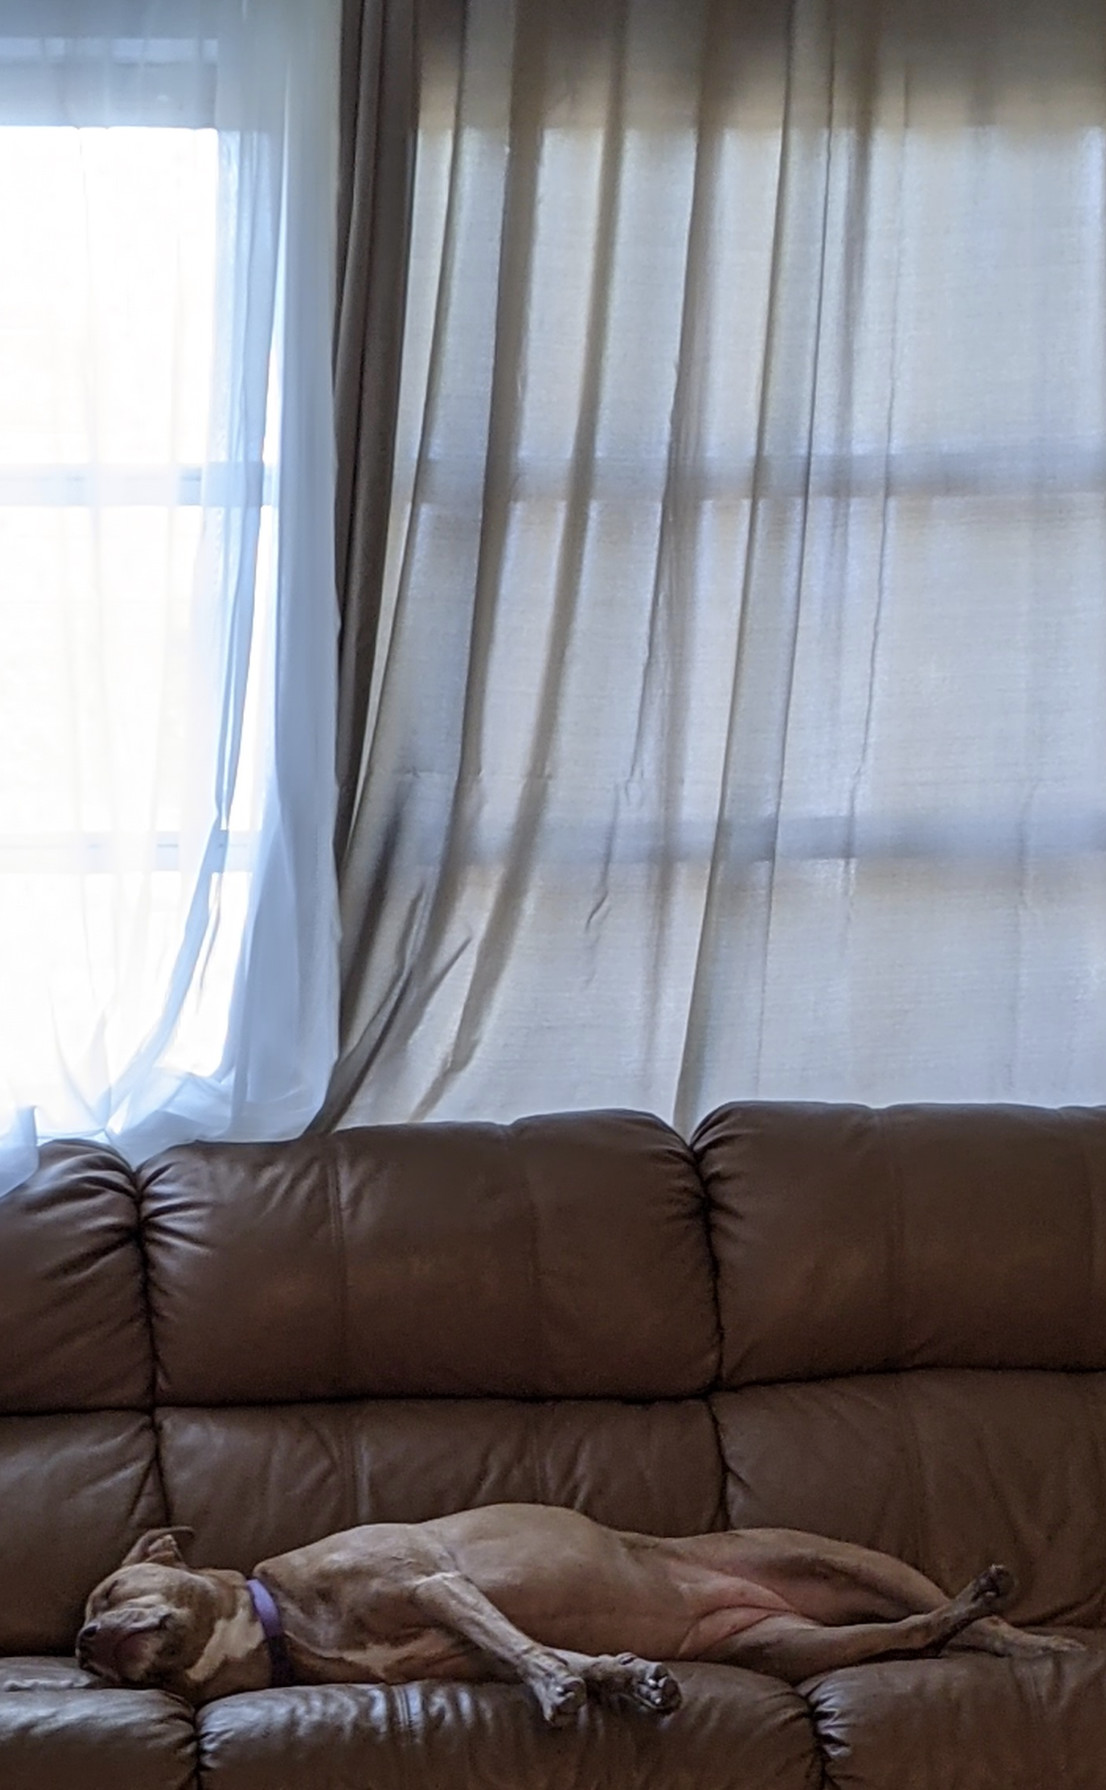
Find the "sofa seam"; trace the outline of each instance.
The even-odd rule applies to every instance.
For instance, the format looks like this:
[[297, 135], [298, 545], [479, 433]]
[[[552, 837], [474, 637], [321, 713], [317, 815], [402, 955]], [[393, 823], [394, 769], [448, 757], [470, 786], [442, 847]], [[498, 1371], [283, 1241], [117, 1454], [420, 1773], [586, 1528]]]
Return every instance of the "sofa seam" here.
[[904, 1245], [903, 1241], [904, 1221], [903, 1197], [897, 1149], [892, 1139], [884, 1109], [870, 1108], [869, 1112], [885, 1159], [889, 1197], [887, 1204], [887, 1280], [888, 1368], [892, 1371], [900, 1371], [905, 1355], [905, 1341], [902, 1322], [904, 1277], [903, 1272]]
[[818, 1790], [838, 1790], [837, 1781], [831, 1772], [828, 1751], [822, 1738], [813, 1702], [809, 1695], [800, 1688], [795, 1686], [796, 1694], [806, 1716], [810, 1729], [813, 1744], [812, 1753], [818, 1765], [820, 1780]]
[[724, 1337], [720, 1285], [721, 1281], [720, 1262], [715, 1248], [713, 1219], [714, 1203], [708, 1182], [693, 1144], [687, 1140], [682, 1140], [696, 1185], [701, 1229], [708, 1266], [713, 1327], [713, 1361], [710, 1376], [704, 1389], [708, 1397], [717, 1389], [723, 1389]]
[[550, 1498], [547, 1465], [539, 1434], [551, 1395], [545, 1380], [546, 1355], [544, 1314], [541, 1291], [538, 1202], [530, 1172], [528, 1153], [520, 1138], [516, 1126], [499, 1127], [499, 1135], [509, 1180], [513, 1171], [518, 1173], [525, 1185], [527, 1215], [527, 1248], [526, 1253], [530, 1308], [533, 1314], [532, 1344], [533, 1358], [531, 1386], [535, 1389], [525, 1398], [526, 1412], [525, 1418], [526, 1450], [536, 1501], [541, 1503], [556, 1502]]
[[205, 1777], [202, 1761], [203, 1756], [199, 1723], [199, 1706], [191, 1708], [190, 1715], [193, 1755], [192, 1782], [196, 1790], [204, 1790]]
[[528, 1397], [545, 1400], [551, 1396], [546, 1379], [545, 1311], [542, 1296], [540, 1265], [541, 1253], [539, 1237], [540, 1227], [539, 1203], [531, 1175], [528, 1152], [515, 1125], [499, 1127], [499, 1134], [509, 1180], [513, 1170], [525, 1185], [527, 1215], [527, 1271], [530, 1307], [533, 1314], [532, 1344], [533, 1362], [531, 1383], [535, 1390]]
[[[721, 1436], [721, 1421], [716, 1403], [720, 1394], [730, 1390], [723, 1380], [723, 1326], [721, 1322], [721, 1271], [714, 1241], [714, 1199], [710, 1198], [710, 1188], [692, 1138], [680, 1138], [693, 1177], [710, 1287], [710, 1315], [715, 1324], [709, 1377], [697, 1395], [705, 1405], [714, 1440], [714, 1456], [718, 1462], [718, 1494], [714, 1503], [714, 1528], [723, 1529], [730, 1527], [730, 1467]], [[696, 1126], [697, 1134], [703, 1126]]]
[[1083, 1343], [1085, 1360], [1092, 1360], [1092, 1343], [1097, 1309], [1096, 1282], [1099, 1254], [1099, 1223], [1093, 1191], [1093, 1177], [1084, 1139], [1078, 1126], [1071, 1126], [1069, 1120], [1069, 1129], [1074, 1131], [1075, 1148], [1079, 1163], [1086, 1218], [1087, 1244], [1087, 1277]]
[[[145, 1184], [132, 1164], [126, 1163], [127, 1174], [133, 1191], [136, 1224], [135, 1241], [139, 1262], [142, 1313], [149, 1351], [148, 1403], [145, 1413], [151, 1432], [155, 1489], [167, 1522], [172, 1523], [173, 1516], [163, 1458], [161, 1415], [163, 1402], [160, 1396], [162, 1367], [157, 1344], [151, 1288], [152, 1277], [147, 1238], [147, 1222]], [[196, 1782], [199, 1784], [198, 1764]]]
[[722, 1438], [721, 1420], [716, 1407], [716, 1398], [720, 1394], [713, 1389], [709, 1389], [704, 1398], [714, 1437], [718, 1467], [718, 1489], [715, 1513], [715, 1529], [722, 1530], [730, 1527], [730, 1512], [728, 1491], [730, 1469]]
[[[327, 1140], [324, 1157], [329, 1225], [336, 1266], [337, 1361], [335, 1378], [339, 1386], [346, 1384], [349, 1362], [348, 1272], [344, 1217], [333, 1144], [333, 1140]], [[337, 1431], [343, 1478], [345, 1484], [349, 1510], [355, 1522], [359, 1519], [356, 1478], [347, 1425], [339, 1423]]]
[[384, 1686], [389, 1712], [394, 1715], [404, 1743], [400, 1750], [402, 1782], [406, 1787], [410, 1782], [410, 1775], [408, 1767], [412, 1749], [418, 1740], [416, 1725], [412, 1718], [409, 1699], [410, 1684], [398, 1683]]
[[915, 1424], [905, 1395], [904, 1370], [906, 1351], [902, 1314], [904, 1306], [904, 1204], [898, 1152], [887, 1123], [885, 1109], [871, 1108], [871, 1117], [883, 1150], [888, 1176], [888, 1288], [889, 1370], [894, 1379], [895, 1406], [902, 1445], [909, 1467], [909, 1515], [913, 1564], [922, 1571], [929, 1556], [923, 1550], [923, 1533], [928, 1534], [928, 1523], [923, 1521], [923, 1459]]
[[131, 1188], [135, 1219], [134, 1240], [139, 1263], [140, 1293], [142, 1316], [148, 1347], [149, 1371], [147, 1382], [146, 1409], [152, 1415], [158, 1404], [159, 1359], [153, 1321], [153, 1304], [151, 1296], [151, 1275], [146, 1239], [146, 1224], [143, 1187], [134, 1168], [126, 1162], [127, 1177]]

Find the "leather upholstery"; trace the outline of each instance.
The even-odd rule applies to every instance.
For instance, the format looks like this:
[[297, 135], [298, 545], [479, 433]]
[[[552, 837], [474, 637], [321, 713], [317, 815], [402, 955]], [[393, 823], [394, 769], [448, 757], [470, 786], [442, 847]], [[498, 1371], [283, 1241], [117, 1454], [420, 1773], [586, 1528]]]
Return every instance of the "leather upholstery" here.
[[821, 1677], [806, 1689], [816, 1740], [825, 1763], [827, 1781], [839, 1790], [924, 1790], [947, 1785], [982, 1790], [1001, 1784], [1003, 1790], [1100, 1790], [1106, 1778], [1106, 1644], [1100, 1633], [1083, 1635], [1090, 1645], [1086, 1658], [1067, 1657], [1042, 1671], [1037, 1664], [952, 1653], [933, 1661], [886, 1661]]
[[86, 1591], [119, 1560], [135, 1529], [164, 1521], [152, 1421], [153, 1357], [145, 1304], [137, 1193], [129, 1168], [110, 1151], [65, 1141], [44, 1148], [39, 1173], [0, 1202], [0, 1654], [70, 1649]]
[[14, 1652], [71, 1649], [87, 1590], [116, 1566], [135, 1535], [167, 1519], [155, 1459], [154, 1429], [149, 1417], [140, 1413], [59, 1413], [37, 1417], [0, 1417], [0, 1647]]
[[858, 1376], [825, 1382], [763, 1386], [718, 1395], [714, 1402], [727, 1466], [727, 1521], [734, 1527], [776, 1524], [830, 1533], [903, 1557], [944, 1587], [960, 1587], [992, 1558], [1011, 1566], [1019, 1588], [1009, 1613], [1018, 1623], [1102, 1624], [1106, 1619], [1106, 1503], [1106, 1375], [940, 1370], [922, 1370], [911, 1374]]
[[[382, 1127], [279, 1146], [182, 1148], [158, 1158], [140, 1175], [160, 1402], [186, 1404], [406, 1396], [672, 1398], [704, 1391], [716, 1375], [717, 1339], [713, 1283], [700, 1184], [688, 1148], [655, 1119], [622, 1114], [526, 1120], [510, 1127], [473, 1125]], [[619, 1271], [615, 1298], [607, 1270], [611, 1248], [617, 1246]]]
[[17, 1689], [0, 1699], [0, 1771], [5, 1790], [116, 1790], [192, 1790], [196, 1783], [195, 1735], [190, 1714], [181, 1702], [155, 1692], [138, 1692], [80, 1689]]
[[39, 1413], [63, 1406], [70, 1411], [147, 1408], [151, 1400], [153, 1365], [143, 1292], [144, 1271], [138, 1233], [137, 1191], [129, 1168], [111, 1152], [79, 1143], [57, 1142], [43, 1148], [38, 1173], [0, 1202], [0, 1410], [6, 1413]]
[[[1106, 1789], [1106, 1112], [984, 1108], [866, 1109], [746, 1104], [712, 1114], [689, 1145], [646, 1115], [590, 1113], [490, 1125], [388, 1127], [278, 1144], [174, 1149], [134, 1173], [110, 1151], [75, 1142], [49, 1146], [36, 1177], [0, 1202], [0, 1775], [4, 1790], [325, 1790], [665, 1786], [751, 1790]], [[71, 1658], [84, 1595], [147, 1526], [191, 1523], [197, 1559], [248, 1569], [261, 1557], [359, 1521], [410, 1519], [516, 1497], [574, 1505], [613, 1525], [670, 1534], [755, 1523], [793, 1524], [900, 1553], [951, 1589], [997, 1557], [1019, 1573], [1018, 1620], [1092, 1630], [1088, 1655], [1018, 1663], [972, 1655], [864, 1666], [800, 1688], [721, 1667], [679, 1666], [686, 1706], [664, 1721], [592, 1706], [567, 1733], [546, 1731], [522, 1690], [506, 1685], [300, 1688], [226, 1700], [193, 1714], [158, 1694], [92, 1689]]]
[[361, 1522], [423, 1519], [482, 1504], [514, 1500], [572, 1505], [611, 1525], [657, 1533], [696, 1534], [719, 1526], [724, 1488], [714, 1426], [705, 1400], [656, 1401], [641, 1405], [600, 1401], [396, 1400], [321, 1406], [167, 1410], [160, 1415], [161, 1458], [170, 1508], [197, 1528], [194, 1554], [245, 1570], [269, 1555]]
[[678, 1668], [686, 1703], [662, 1724], [591, 1704], [573, 1728], [549, 1731], [536, 1721], [525, 1692], [517, 1686], [426, 1685], [302, 1687], [235, 1698], [208, 1706], [199, 1720], [199, 1762], [205, 1784], [227, 1790], [344, 1790], [355, 1785], [374, 1790], [414, 1790], [414, 1786], [469, 1786], [477, 1790], [614, 1790], [618, 1785], [640, 1790], [736, 1790], [742, 1786], [819, 1790], [821, 1772], [803, 1699], [779, 1682], [723, 1667], [691, 1665]]
[[902, 1107], [879, 1110], [850, 1107], [751, 1104], [721, 1109], [699, 1127], [694, 1143], [709, 1196], [724, 1337], [722, 1379], [726, 1385], [924, 1367], [1106, 1369], [1106, 1109], [1032, 1109], [1012, 1107]]

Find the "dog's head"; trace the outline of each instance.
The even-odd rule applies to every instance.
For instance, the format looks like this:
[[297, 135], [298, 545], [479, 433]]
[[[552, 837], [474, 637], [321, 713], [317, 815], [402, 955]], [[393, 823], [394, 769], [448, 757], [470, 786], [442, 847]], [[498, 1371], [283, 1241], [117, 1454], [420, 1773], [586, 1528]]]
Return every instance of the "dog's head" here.
[[210, 1681], [225, 1663], [225, 1648], [217, 1645], [218, 1637], [235, 1619], [240, 1602], [241, 1575], [188, 1567], [179, 1542], [192, 1531], [163, 1528], [147, 1532], [129, 1551], [119, 1568], [100, 1583], [89, 1596], [76, 1645], [78, 1663], [110, 1686], [158, 1687], [197, 1702], [212, 1694]]

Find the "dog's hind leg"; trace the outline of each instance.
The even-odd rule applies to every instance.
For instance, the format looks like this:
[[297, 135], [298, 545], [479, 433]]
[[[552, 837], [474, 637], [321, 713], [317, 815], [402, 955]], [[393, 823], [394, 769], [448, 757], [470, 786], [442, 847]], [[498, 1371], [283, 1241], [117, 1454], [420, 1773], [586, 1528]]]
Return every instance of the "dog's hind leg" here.
[[[1053, 1654], [1085, 1652], [1084, 1644], [1072, 1638], [1053, 1635], [1042, 1635], [1021, 1630], [997, 1615], [978, 1618], [950, 1643], [957, 1650], [981, 1651], [1004, 1657], [1038, 1657]], [[882, 1570], [874, 1581], [889, 1599], [900, 1602], [896, 1615], [929, 1612], [942, 1608], [948, 1602], [946, 1593], [917, 1570], [900, 1561], [884, 1562], [880, 1559]]]
[[831, 1628], [800, 1617], [770, 1616], [713, 1648], [701, 1657], [743, 1666], [797, 1683], [819, 1673], [882, 1658], [914, 1656], [937, 1652], [973, 1622], [996, 1611], [1013, 1595], [1013, 1576], [1003, 1567], [991, 1566], [955, 1598], [944, 1603], [938, 1609], [887, 1622], [862, 1622]]
[[[798, 1611], [828, 1626], [871, 1621], [891, 1621], [944, 1608], [949, 1596], [938, 1584], [899, 1558], [861, 1546], [798, 1531], [759, 1529], [736, 1533], [733, 1539], [753, 1543], [758, 1564]], [[1073, 1638], [1022, 1631], [996, 1615], [973, 1621], [952, 1643], [956, 1650], [982, 1651], [1005, 1657], [1030, 1657], [1086, 1651], [1084, 1645]], [[811, 1585], [815, 1590], [815, 1607], [811, 1607]]]
[[[884, 1608], [870, 1611], [872, 1619], [878, 1614], [886, 1620], [897, 1620], [904, 1616], [935, 1611], [947, 1605], [948, 1596], [936, 1583], [898, 1558], [836, 1542], [831, 1544], [833, 1561], [841, 1571], [874, 1593]], [[1024, 1632], [995, 1614], [977, 1619], [950, 1643], [957, 1650], [981, 1651], [1004, 1657], [1039, 1657], [1044, 1655], [1085, 1652], [1084, 1644], [1073, 1638]], [[819, 1550], [826, 1545], [819, 1540], [815, 1545]]]
[[[1003, 1657], [1037, 1657], [1052, 1654], [1085, 1652], [1084, 1644], [1073, 1638], [1032, 1633], [1018, 1629], [996, 1614], [971, 1623], [952, 1643], [955, 1649], [986, 1652]], [[939, 1609], [949, 1600], [940, 1587], [904, 1562], [873, 1555], [879, 1570], [872, 1574], [872, 1581], [891, 1600], [898, 1599], [900, 1607], [896, 1614], [922, 1613]], [[872, 1571], [866, 1559], [863, 1565]]]

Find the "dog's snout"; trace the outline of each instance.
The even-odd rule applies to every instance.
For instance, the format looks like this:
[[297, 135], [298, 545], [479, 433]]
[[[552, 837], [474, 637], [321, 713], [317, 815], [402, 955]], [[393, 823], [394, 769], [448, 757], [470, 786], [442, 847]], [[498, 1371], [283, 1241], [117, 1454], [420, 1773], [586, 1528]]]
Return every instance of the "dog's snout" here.
[[102, 1624], [97, 1620], [91, 1620], [82, 1627], [76, 1638], [75, 1654], [78, 1664], [85, 1669], [90, 1669], [94, 1664], [96, 1649], [96, 1641], [101, 1632]]

